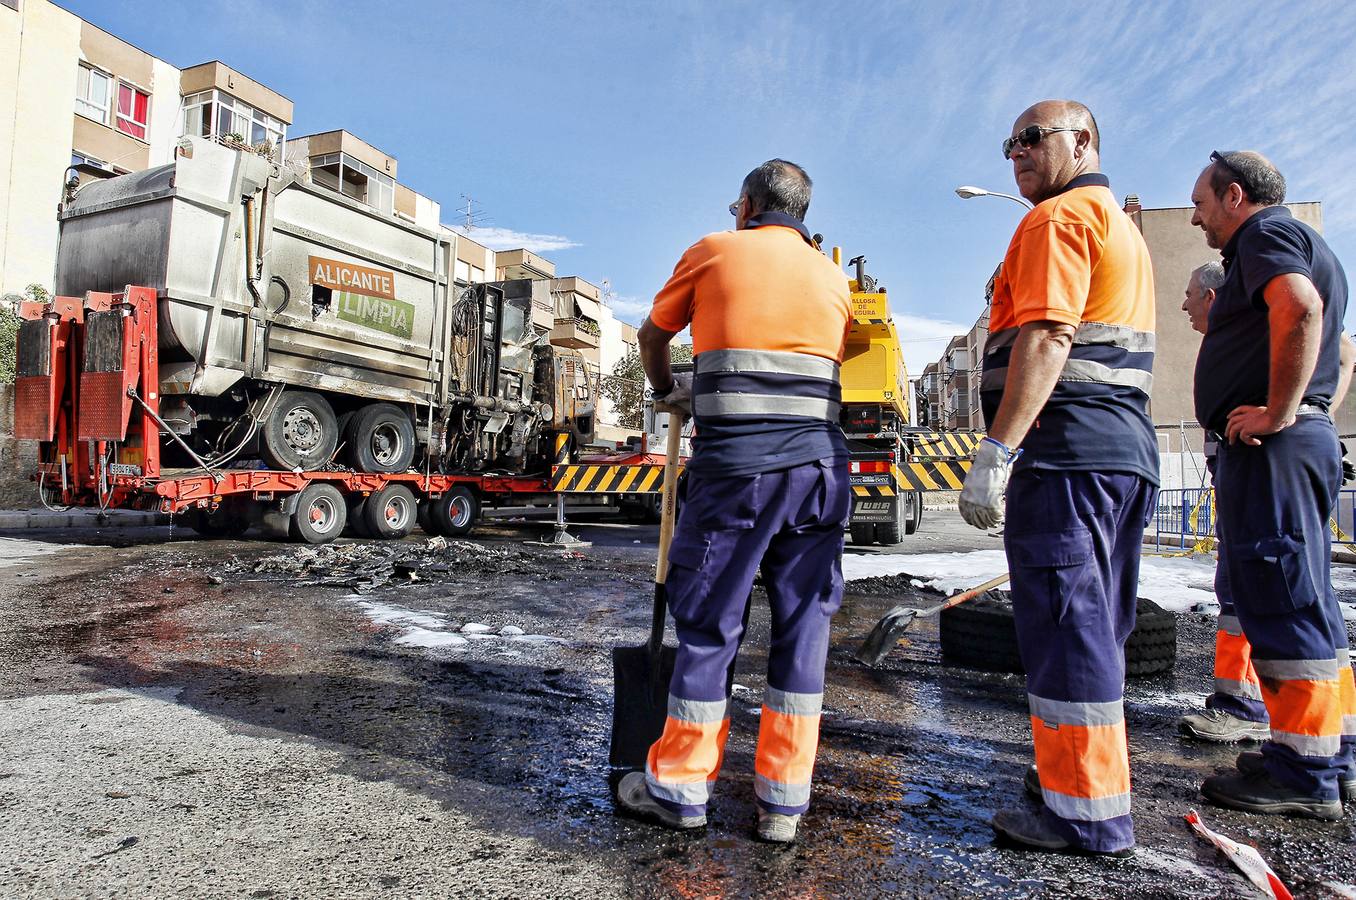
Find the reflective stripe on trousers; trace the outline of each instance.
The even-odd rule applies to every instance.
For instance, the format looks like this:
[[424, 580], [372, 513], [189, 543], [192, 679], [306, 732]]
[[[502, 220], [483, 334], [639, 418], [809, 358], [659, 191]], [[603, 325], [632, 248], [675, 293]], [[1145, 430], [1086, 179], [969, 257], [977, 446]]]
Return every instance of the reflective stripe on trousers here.
[[809, 805], [812, 771], [817, 749], [822, 693], [791, 693], [769, 686], [766, 690], [762, 709], [755, 761], [755, 794], [765, 807], [798, 809]]
[[678, 698], [670, 694], [668, 700], [668, 714], [663, 735], [651, 748], [646, 765], [647, 783], [651, 796], [679, 806], [701, 806], [707, 802], [711, 785], [715, 780], [721, 767], [729, 729], [728, 700], [714, 701], [695, 701]]

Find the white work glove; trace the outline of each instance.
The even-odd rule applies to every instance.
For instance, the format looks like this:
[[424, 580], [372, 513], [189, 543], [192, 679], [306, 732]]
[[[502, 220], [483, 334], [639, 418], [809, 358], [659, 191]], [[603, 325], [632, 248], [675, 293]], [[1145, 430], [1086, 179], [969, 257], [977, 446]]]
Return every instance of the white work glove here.
[[677, 411], [686, 417], [692, 417], [692, 373], [680, 373], [673, 375], [674, 383], [668, 392], [662, 394], [656, 391], [652, 396], [655, 403], [657, 411]]
[[1002, 443], [986, 436], [979, 444], [959, 498], [959, 509], [965, 521], [975, 527], [988, 530], [1002, 523], [1004, 515], [1004, 495], [1010, 475], [1012, 465], [1020, 454], [1020, 450], [1013, 451]]

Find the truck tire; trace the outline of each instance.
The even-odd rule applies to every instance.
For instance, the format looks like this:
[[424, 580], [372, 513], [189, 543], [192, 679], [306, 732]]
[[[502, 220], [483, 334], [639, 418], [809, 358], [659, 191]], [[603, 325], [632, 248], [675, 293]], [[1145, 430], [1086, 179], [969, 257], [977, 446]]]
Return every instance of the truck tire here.
[[359, 409], [349, 421], [344, 435], [347, 458], [356, 470], [369, 473], [390, 474], [408, 471], [416, 453], [416, 443], [414, 426], [408, 415], [399, 408], [389, 403], [374, 403]]
[[[939, 619], [942, 655], [947, 664], [987, 671], [1008, 672], [1020, 674], [1025, 672], [1018, 650], [1012, 608], [1006, 592], [991, 591], [971, 601], [944, 611]], [[1138, 598], [1136, 626], [1125, 646], [1127, 677], [1141, 677], [1171, 671], [1176, 661], [1176, 620], [1174, 615], [1146, 598]]]
[[419, 500], [417, 515], [417, 523], [424, 533], [431, 536], [437, 536], [442, 534], [433, 517], [433, 508], [437, 501], [426, 499]]
[[473, 490], [463, 485], [456, 485], [442, 495], [439, 499], [432, 501], [432, 521], [444, 536], [460, 536], [469, 533], [478, 522], [480, 510], [479, 498]]
[[417, 524], [418, 504], [412, 491], [406, 486], [399, 484], [391, 484], [369, 496], [362, 505], [362, 518], [367, 532], [373, 537], [381, 539], [400, 539], [412, 533]]
[[321, 482], [315, 482], [304, 488], [298, 497], [296, 508], [289, 521], [289, 533], [293, 540], [310, 544], [321, 544], [330, 542], [343, 532], [347, 519], [347, 506], [343, 494], [333, 485]]
[[356, 538], [368, 538], [372, 537], [366, 526], [363, 511], [368, 497], [357, 495], [348, 498], [347, 517], [345, 535]]
[[905, 535], [911, 535], [916, 533], [921, 524], [923, 513], [923, 496], [921, 491], [910, 491], [907, 495], [910, 499], [909, 513], [905, 520]]
[[878, 523], [875, 528], [875, 536], [882, 545], [891, 546], [901, 544], [907, 521], [911, 516], [907, 494], [900, 494], [895, 504], [895, 516], [894, 521], [883, 523]]
[[861, 523], [851, 522], [849, 525], [850, 540], [852, 544], [862, 546], [867, 546], [875, 543], [876, 527], [873, 523]]
[[265, 464], [270, 468], [289, 471], [314, 471], [326, 466], [334, 454], [339, 435], [336, 417], [329, 403], [320, 395], [312, 391], [285, 391], [262, 427], [260, 451]]

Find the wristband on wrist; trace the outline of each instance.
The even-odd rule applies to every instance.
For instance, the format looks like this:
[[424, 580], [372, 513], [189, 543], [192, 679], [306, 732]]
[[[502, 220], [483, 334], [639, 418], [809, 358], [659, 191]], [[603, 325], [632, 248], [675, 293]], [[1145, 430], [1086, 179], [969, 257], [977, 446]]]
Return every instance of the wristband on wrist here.
[[981, 443], [989, 443], [994, 445], [1002, 450], [1006, 456], [1006, 461], [1010, 464], [1016, 461], [1023, 451], [1019, 448], [1014, 450], [1001, 442], [986, 435], [982, 438]]

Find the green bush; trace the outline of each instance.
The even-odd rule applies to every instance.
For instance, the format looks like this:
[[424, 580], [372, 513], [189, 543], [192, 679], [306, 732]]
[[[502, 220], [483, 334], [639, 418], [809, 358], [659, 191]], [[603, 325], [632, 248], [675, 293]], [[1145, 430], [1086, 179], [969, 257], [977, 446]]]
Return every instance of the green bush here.
[[19, 320], [17, 306], [17, 300], [26, 299], [45, 303], [50, 300], [50, 293], [40, 284], [31, 284], [26, 289], [26, 298], [8, 294], [0, 302], [0, 383], [14, 383], [16, 371], [16, 349]]

